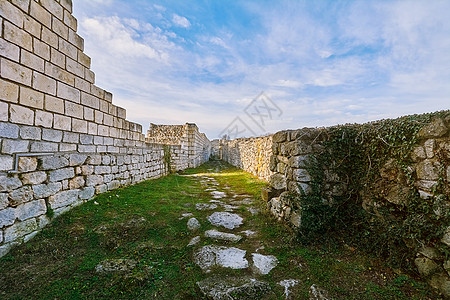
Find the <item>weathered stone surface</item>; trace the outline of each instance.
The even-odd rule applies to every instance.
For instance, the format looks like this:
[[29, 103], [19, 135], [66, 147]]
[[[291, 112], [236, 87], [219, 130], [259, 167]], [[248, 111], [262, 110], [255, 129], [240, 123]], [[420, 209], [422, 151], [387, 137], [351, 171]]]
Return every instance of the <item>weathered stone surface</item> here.
[[40, 159], [40, 169], [45, 170], [53, 170], [63, 168], [69, 166], [69, 160], [66, 158], [62, 156], [50, 156]]
[[38, 171], [36, 172], [26, 173], [21, 175], [23, 184], [28, 184], [35, 185], [40, 184], [46, 181], [47, 179], [47, 174], [43, 171]]
[[66, 191], [62, 191], [54, 195], [49, 197], [49, 203], [52, 209], [55, 209], [76, 204], [79, 200], [79, 190], [70, 190]]
[[103, 184], [103, 176], [99, 175], [88, 175], [86, 178], [86, 185], [89, 186], [96, 186], [102, 184]]
[[271, 255], [264, 255], [256, 253], [252, 253], [253, 265], [255, 271], [260, 274], [265, 275], [269, 274], [271, 270], [277, 266], [278, 264], [278, 260], [275, 256]]
[[13, 191], [9, 193], [10, 203], [12, 206], [16, 206], [29, 201], [33, 200], [33, 192], [30, 186], [24, 186], [20, 188]]
[[33, 186], [33, 190], [34, 194], [37, 199], [46, 198], [57, 193], [58, 192], [62, 189], [62, 183], [60, 182], [55, 182], [57, 183], [42, 184]]
[[19, 126], [15, 124], [0, 122], [0, 137], [7, 138], [11, 138], [13, 139], [18, 138], [19, 132]]
[[201, 239], [200, 236], [195, 236], [197, 237], [192, 238], [188, 244], [187, 246], [189, 246], [187, 247], [193, 246], [199, 243]]
[[294, 169], [292, 170], [293, 178], [294, 180], [300, 182], [309, 182], [311, 181], [311, 177], [308, 171], [304, 169]]
[[54, 170], [50, 172], [49, 173], [49, 178], [50, 182], [63, 181], [61, 180], [69, 179], [75, 177], [75, 175], [74, 168], [68, 167], [70, 168], [65, 168]]
[[2, 144], [1, 152], [3, 153], [10, 154], [24, 152], [28, 152], [29, 141], [23, 140], [16, 140], [4, 139], [2, 143]]
[[441, 242], [447, 245], [448, 246], [450, 246], [450, 226], [449, 226], [444, 234], [441, 240]]
[[419, 131], [418, 136], [424, 138], [428, 138], [441, 137], [446, 134], [448, 130], [444, 122], [441, 118], [436, 118], [429, 124], [424, 127]]
[[195, 206], [197, 211], [198, 210], [213, 210], [217, 208], [218, 206], [215, 204], [202, 203], [197, 203]]
[[201, 269], [205, 270], [209, 269], [214, 266], [217, 266], [234, 269], [246, 269], [249, 265], [247, 260], [245, 257], [246, 251], [237, 248], [231, 247], [230, 248], [222, 246], [212, 246], [208, 245], [201, 248], [197, 250], [194, 254], [194, 261]]
[[275, 174], [271, 176], [269, 180], [269, 183], [274, 189], [279, 190], [286, 188], [286, 179], [284, 175], [279, 174]]
[[39, 228], [36, 221], [34, 218], [26, 220], [25, 221], [16, 223], [12, 226], [8, 227], [4, 230], [4, 243], [8, 243], [15, 240], [20, 238], [30, 233], [39, 229]]
[[78, 176], [69, 180], [69, 189], [78, 189], [84, 186], [85, 184], [85, 180], [83, 176]]
[[81, 188], [79, 195], [80, 199], [85, 200], [91, 199], [95, 194], [95, 188], [93, 187], [86, 187], [82, 189]]
[[220, 232], [215, 230], [209, 230], [204, 233], [205, 237], [217, 240], [220, 240], [232, 242], [237, 242], [241, 240], [242, 238], [242, 236], [237, 235], [229, 233]]
[[9, 204], [8, 195], [7, 193], [0, 193], [0, 210], [6, 208], [8, 205]]
[[32, 218], [37, 217], [46, 213], [47, 208], [46, 207], [45, 201], [41, 199], [42, 200], [37, 200], [26, 203], [19, 205], [16, 209], [15, 215], [19, 221], [23, 221]]
[[231, 277], [213, 276], [197, 283], [197, 284], [201, 291], [205, 296], [214, 300], [222, 300], [239, 299], [244, 300], [265, 299], [265, 297], [273, 296], [273, 294], [268, 283], [249, 277]]
[[0, 210], [0, 228], [13, 224], [15, 220], [15, 209], [13, 208], [8, 208]]
[[98, 273], [113, 273], [126, 272], [130, 272], [136, 267], [137, 263], [137, 261], [128, 259], [108, 259], [110, 260], [105, 260], [100, 263], [96, 266], [95, 271]]
[[418, 164], [417, 164], [416, 168], [417, 176], [419, 179], [426, 180], [437, 180], [439, 177], [439, 169], [437, 165], [433, 162], [429, 160], [426, 160], [422, 162]]
[[216, 191], [212, 191], [211, 194], [212, 195], [214, 199], [220, 199], [226, 197], [226, 193], [224, 192]]
[[13, 165], [14, 161], [12, 156], [8, 155], [0, 155], [0, 171], [6, 171], [11, 170], [13, 169]]
[[199, 221], [195, 218], [190, 218], [187, 223], [187, 226], [189, 230], [194, 231], [198, 230], [201, 226]]
[[224, 227], [228, 229], [233, 229], [237, 228], [241, 225], [243, 224], [243, 218], [236, 214], [231, 213], [227, 212], [216, 212], [206, 218], [210, 221], [210, 223], [215, 226], [220, 226]]
[[84, 164], [87, 158], [87, 155], [81, 154], [70, 154], [69, 157], [69, 165], [72, 166], [78, 166]]
[[9, 191], [16, 189], [22, 186], [22, 183], [18, 178], [14, 177], [0, 176], [0, 192]]
[[36, 170], [37, 168], [38, 163], [37, 158], [33, 157], [20, 157], [18, 163], [18, 171], [21, 172], [31, 172]]
[[416, 258], [414, 262], [418, 269], [419, 273], [423, 276], [427, 277], [431, 275], [437, 271], [439, 267], [434, 261], [426, 257], [418, 257], [420, 258]]

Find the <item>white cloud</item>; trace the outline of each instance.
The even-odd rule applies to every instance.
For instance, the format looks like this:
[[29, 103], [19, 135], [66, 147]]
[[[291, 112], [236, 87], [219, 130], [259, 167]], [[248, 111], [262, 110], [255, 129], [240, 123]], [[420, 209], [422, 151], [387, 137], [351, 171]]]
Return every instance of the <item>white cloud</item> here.
[[175, 25], [181, 27], [185, 28], [189, 28], [191, 25], [191, 24], [187, 18], [180, 16], [176, 14], [173, 14], [172, 20]]

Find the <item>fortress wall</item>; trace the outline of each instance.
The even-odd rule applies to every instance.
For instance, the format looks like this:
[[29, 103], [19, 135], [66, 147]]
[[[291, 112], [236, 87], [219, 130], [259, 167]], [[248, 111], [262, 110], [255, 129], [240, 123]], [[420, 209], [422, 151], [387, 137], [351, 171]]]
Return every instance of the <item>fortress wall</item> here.
[[[96, 194], [168, 174], [169, 169], [180, 170], [192, 165], [183, 153], [189, 151], [184, 141], [177, 140], [177, 133], [169, 133], [164, 144], [145, 139], [141, 125], [126, 120], [126, 110], [113, 104], [113, 95], [95, 85], [95, 75], [90, 68], [91, 60], [84, 52], [84, 39], [77, 34], [77, 20], [72, 16], [72, 0], [0, 0], [0, 257], [8, 252], [11, 247], [30, 239], [54, 217], [90, 199]], [[209, 142], [204, 136], [197, 143], [197, 155], [209, 156]], [[167, 157], [172, 157], [173, 166], [169, 166]], [[196, 138], [198, 134], [198, 129], [192, 133]], [[195, 165], [205, 161], [201, 158]]]

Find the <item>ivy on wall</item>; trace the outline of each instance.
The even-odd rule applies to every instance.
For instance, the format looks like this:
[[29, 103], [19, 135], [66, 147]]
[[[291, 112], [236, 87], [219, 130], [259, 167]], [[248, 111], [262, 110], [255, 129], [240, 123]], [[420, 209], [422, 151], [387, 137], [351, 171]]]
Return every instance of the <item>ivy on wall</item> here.
[[[448, 255], [448, 251], [439, 240], [450, 221], [450, 212], [436, 213], [436, 205], [448, 204], [450, 200], [446, 171], [446, 167], [450, 165], [447, 154], [442, 151], [436, 153], [440, 163], [438, 184], [434, 188], [434, 197], [422, 200], [415, 185], [416, 176], [411, 155], [419, 141], [418, 132], [434, 118], [449, 116], [449, 110], [431, 114], [413, 115], [391, 120], [385, 120], [359, 125], [355, 124], [335, 126], [327, 129], [322, 151], [318, 154], [309, 166], [308, 170], [312, 178], [311, 193], [295, 196], [301, 208], [301, 224], [298, 238], [304, 242], [309, 242], [337, 237], [337, 233], [343, 234], [356, 245], [389, 260], [394, 266], [411, 268], [411, 259], [422, 245], [432, 245], [438, 247], [441, 252]], [[342, 196], [330, 195], [328, 186], [333, 180], [333, 175], [345, 187]]]

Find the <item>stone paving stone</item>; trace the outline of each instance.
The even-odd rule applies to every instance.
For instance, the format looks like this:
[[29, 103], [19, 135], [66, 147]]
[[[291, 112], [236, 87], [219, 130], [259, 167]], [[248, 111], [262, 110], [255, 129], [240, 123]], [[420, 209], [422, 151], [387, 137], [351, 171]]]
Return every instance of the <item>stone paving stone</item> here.
[[226, 233], [214, 230], [207, 230], [204, 235], [209, 238], [217, 240], [221, 240], [233, 242], [237, 242], [241, 240], [242, 238], [242, 236], [237, 235], [229, 233]]
[[230, 229], [234, 229], [239, 227], [239, 226], [243, 224], [243, 218], [236, 214], [231, 213], [227, 212], [215, 212], [207, 218], [211, 223], [212, 225], [226, 227], [224, 228]]

